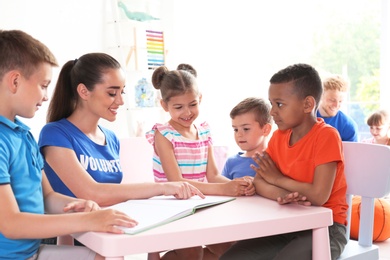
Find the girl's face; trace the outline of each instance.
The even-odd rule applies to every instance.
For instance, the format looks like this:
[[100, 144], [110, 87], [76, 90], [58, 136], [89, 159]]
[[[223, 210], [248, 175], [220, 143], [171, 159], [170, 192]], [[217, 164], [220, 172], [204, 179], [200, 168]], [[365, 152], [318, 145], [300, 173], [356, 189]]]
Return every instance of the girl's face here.
[[388, 138], [389, 126], [389, 124], [382, 124], [384, 125], [374, 126], [370, 126], [370, 132], [376, 141], [385, 140]]
[[173, 97], [166, 103], [163, 101], [160, 102], [165, 111], [169, 112], [170, 116], [171, 116], [171, 120], [182, 127], [187, 128], [191, 127], [193, 123], [199, 114], [199, 105], [201, 101], [201, 96], [193, 92], [187, 92], [187, 93]]
[[83, 102], [89, 111], [97, 117], [105, 119], [110, 122], [115, 121], [117, 113], [118, 108], [124, 104], [123, 97], [124, 92], [125, 82], [124, 72], [120, 69], [109, 69], [103, 76], [103, 82], [96, 85], [92, 91], [87, 91], [87, 95], [85, 99], [88, 102]]

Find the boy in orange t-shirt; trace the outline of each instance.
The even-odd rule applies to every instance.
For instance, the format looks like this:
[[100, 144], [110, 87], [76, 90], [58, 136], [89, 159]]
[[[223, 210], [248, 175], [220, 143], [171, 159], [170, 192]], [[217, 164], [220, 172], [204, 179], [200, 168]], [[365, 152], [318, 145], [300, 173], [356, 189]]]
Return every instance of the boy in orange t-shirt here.
[[[269, 98], [271, 105], [270, 113], [278, 127], [271, 138], [267, 150], [262, 154], [258, 153], [253, 157], [259, 167], [251, 166], [256, 172], [254, 184], [259, 195], [275, 200], [280, 204], [295, 202], [305, 205], [325, 206], [333, 211], [334, 224], [329, 227], [329, 233], [332, 259], [336, 259], [342, 252], [347, 242], [346, 235], [346, 213], [348, 206], [346, 202], [346, 182], [344, 174], [344, 162], [341, 139], [336, 129], [324, 123], [323, 119], [315, 117], [322, 92], [321, 81], [317, 71], [309, 65], [303, 64], [294, 64], [274, 74], [270, 81]], [[312, 259], [312, 230], [304, 231], [247, 240], [238, 242], [222, 256], [221, 260], [234, 259], [282, 259]]]

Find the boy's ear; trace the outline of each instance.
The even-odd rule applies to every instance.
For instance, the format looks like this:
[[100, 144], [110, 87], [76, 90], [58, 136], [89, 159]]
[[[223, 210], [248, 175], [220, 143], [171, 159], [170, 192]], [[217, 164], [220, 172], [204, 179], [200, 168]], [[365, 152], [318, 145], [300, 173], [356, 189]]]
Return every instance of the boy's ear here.
[[5, 81], [7, 85], [9, 90], [14, 94], [17, 92], [21, 75], [19, 71], [15, 70], [12, 70], [5, 74], [3, 78]]
[[307, 96], [304, 101], [304, 112], [309, 113], [310, 113], [315, 109], [316, 103], [316, 102], [313, 96]]
[[264, 136], [268, 136], [270, 133], [272, 129], [272, 125], [268, 123], [263, 126], [263, 130]]
[[199, 105], [201, 103], [202, 99], [202, 94], [199, 94]]
[[85, 85], [81, 83], [77, 86], [77, 91], [80, 97], [84, 100], [89, 96], [89, 91]]

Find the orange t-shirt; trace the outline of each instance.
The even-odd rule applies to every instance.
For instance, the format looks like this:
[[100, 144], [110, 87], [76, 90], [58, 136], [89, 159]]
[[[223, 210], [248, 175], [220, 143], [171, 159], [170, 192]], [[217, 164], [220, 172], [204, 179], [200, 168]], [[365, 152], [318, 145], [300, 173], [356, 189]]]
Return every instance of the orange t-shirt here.
[[318, 118], [317, 122], [309, 132], [300, 140], [292, 146], [288, 145], [292, 131], [288, 130], [284, 131], [276, 130], [270, 140], [267, 151], [281, 172], [285, 175], [293, 179], [301, 182], [312, 183], [314, 176], [315, 168], [319, 165], [331, 162], [337, 162], [337, 169], [336, 176], [330, 196], [328, 200], [323, 206], [329, 208], [333, 211], [333, 221], [345, 225], [346, 221], [348, 206], [346, 202], [346, 192], [347, 186], [344, 171], [344, 160], [342, 148], [342, 141], [336, 129], [325, 123], [322, 118]]

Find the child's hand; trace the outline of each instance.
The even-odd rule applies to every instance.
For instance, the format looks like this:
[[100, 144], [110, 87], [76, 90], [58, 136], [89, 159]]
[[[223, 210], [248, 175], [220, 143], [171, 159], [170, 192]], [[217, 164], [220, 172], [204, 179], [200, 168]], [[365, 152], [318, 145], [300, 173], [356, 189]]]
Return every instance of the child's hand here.
[[63, 209], [63, 211], [68, 213], [71, 212], [86, 212], [95, 211], [100, 209], [99, 205], [95, 202], [90, 200], [84, 200], [78, 199], [80, 200], [75, 200], [67, 204]]
[[245, 189], [245, 194], [243, 195], [247, 196], [251, 196], [254, 195], [256, 191], [254, 186], [253, 184], [253, 180], [254, 178], [250, 176], [243, 176], [245, 177], [237, 178], [235, 179], [240, 179], [246, 181], [247, 183], [247, 187]]
[[225, 187], [224, 195], [229, 196], [245, 196], [246, 194], [246, 190], [248, 187], [248, 181], [242, 178], [237, 178], [235, 179], [230, 181], [226, 183], [224, 183]]
[[163, 184], [164, 186], [164, 190], [163, 194], [166, 195], [173, 195], [175, 198], [180, 199], [188, 199], [195, 195], [197, 195], [202, 198], [205, 198], [205, 195], [195, 187], [189, 183], [187, 182], [167, 182]]
[[136, 226], [138, 222], [127, 215], [119, 211], [111, 209], [106, 209], [104, 210], [100, 210], [92, 212], [88, 214], [89, 218], [85, 224], [90, 226], [89, 230], [97, 232], [107, 232], [119, 234], [123, 234], [124, 231], [118, 227], [123, 227], [128, 228]]
[[279, 197], [277, 198], [277, 202], [282, 205], [290, 203], [295, 202], [299, 204], [307, 206], [311, 206], [311, 202], [307, 200], [307, 197], [298, 193], [299, 192], [291, 192], [293, 193], [288, 193], [283, 197]]
[[254, 166], [252, 163], [251, 168], [256, 171], [256, 174], [258, 174], [267, 182], [273, 185], [278, 186], [277, 184], [277, 180], [284, 177], [284, 176], [279, 170], [276, 166], [273, 161], [265, 151], [261, 154], [257, 151], [253, 157], [252, 157], [259, 167]]

